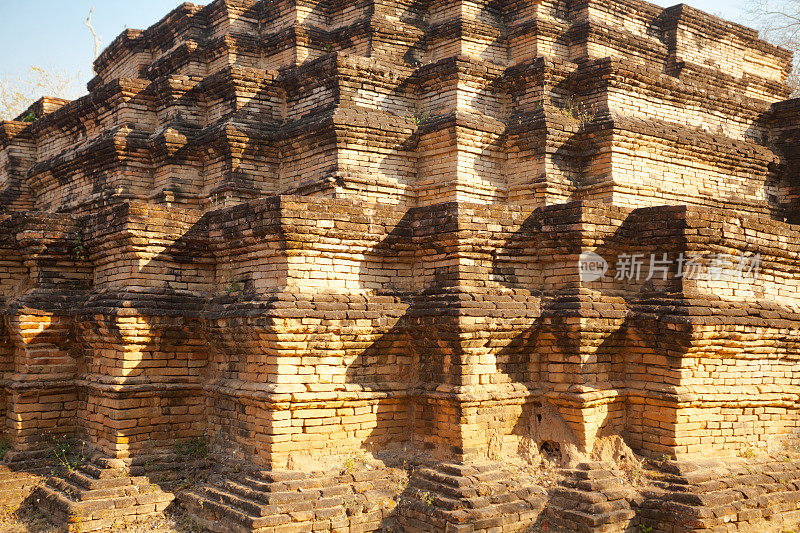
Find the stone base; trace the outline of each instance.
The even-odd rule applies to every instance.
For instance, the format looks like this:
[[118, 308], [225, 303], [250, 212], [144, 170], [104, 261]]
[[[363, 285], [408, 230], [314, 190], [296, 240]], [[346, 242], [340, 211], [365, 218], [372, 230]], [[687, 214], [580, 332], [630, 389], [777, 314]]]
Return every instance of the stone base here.
[[576, 470], [562, 470], [563, 479], [549, 490], [548, 508], [543, 523], [550, 531], [598, 533], [636, 532], [663, 533], [737, 532], [779, 533], [796, 528], [800, 523], [800, 462], [797, 457], [779, 456], [775, 457], [733, 458], [693, 461], [663, 461], [647, 464], [641, 469], [624, 473], [608, 463], [581, 464]]
[[468, 464], [454, 464], [442, 463], [433, 467], [417, 469], [411, 477], [408, 488], [403, 493], [396, 514], [396, 532], [451, 532], [455, 533], [527, 531], [535, 522], [547, 503], [547, 492], [524, 473], [497, 462], [483, 462]]
[[[409, 472], [380, 463], [347, 463], [339, 472], [253, 471], [239, 467], [213, 471], [208, 463], [175, 466], [186, 458], [172, 457], [138, 458], [131, 465], [93, 453], [85, 462], [39, 485], [30, 497], [52, 522], [66, 531], [104, 531], [161, 513], [173, 499], [172, 490], [179, 490], [176, 503], [209, 532], [228, 533], [311, 531], [425, 533], [443, 532], [460, 533], [526, 531], [609, 533], [646, 531], [652, 533], [744, 532], [779, 533], [800, 526], [800, 457], [790, 455], [700, 460], [666, 460], [646, 462], [642, 467], [623, 470], [613, 463], [582, 463], [575, 468], [558, 470], [555, 483], [546, 488], [533, 470], [518, 467], [509, 462], [437, 463], [418, 465]], [[0, 494], [12, 490], [14, 484], [37, 480], [27, 467], [20, 472], [0, 470]], [[211, 479], [186, 488], [188, 467]]]
[[386, 468], [357, 468], [353, 467], [336, 474], [281, 471], [259, 471], [236, 475], [229, 475], [224, 479], [181, 493], [178, 497], [179, 504], [201, 525], [211, 531], [221, 533], [320, 531], [364, 532], [382, 531], [396, 505], [396, 498], [405, 485], [406, 475], [402, 470]]
[[665, 462], [658, 471], [648, 472], [649, 485], [639, 493], [645, 498], [637, 509], [637, 519], [647, 531], [667, 533], [733, 531], [766, 533], [792, 531], [800, 525], [800, 457], [792, 455], [714, 460]]
[[633, 527], [635, 531], [643, 531], [637, 527], [635, 508], [643, 498], [624, 475], [611, 463], [583, 463], [572, 469], [562, 471], [563, 478], [548, 491], [549, 500], [546, 515], [542, 522], [543, 528], [550, 531], [598, 532], [627, 531]]
[[66, 468], [59, 474], [48, 478], [45, 484], [39, 486], [30, 497], [54, 525], [63, 531], [85, 533], [119, 528], [131, 523], [155, 516], [164, 511], [174, 498], [173, 494], [163, 491], [145, 476], [132, 476], [124, 461], [107, 458], [95, 452], [87, 454], [74, 468]]
[[41, 485], [52, 470], [54, 466], [49, 456], [45, 453], [23, 455], [9, 450], [0, 466], [0, 496], [1, 508], [8, 510], [19, 508], [30, 496], [35, 489]]
[[409, 478], [403, 469], [383, 467], [362, 468], [336, 473], [314, 473], [263, 471], [231, 476], [180, 494], [178, 502], [195, 520], [209, 530], [220, 533], [235, 532], [333, 531], [352, 532], [382, 531], [405, 532], [462, 532], [495, 531], [502, 526], [502, 531], [523, 531], [536, 521], [546, 502], [546, 491], [529, 478], [495, 461], [465, 465], [442, 463], [415, 469]]

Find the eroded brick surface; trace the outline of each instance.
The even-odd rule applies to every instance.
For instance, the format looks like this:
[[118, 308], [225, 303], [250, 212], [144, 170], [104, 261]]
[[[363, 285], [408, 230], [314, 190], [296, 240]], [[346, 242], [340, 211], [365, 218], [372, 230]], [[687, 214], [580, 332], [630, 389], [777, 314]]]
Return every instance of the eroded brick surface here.
[[[98, 59], [88, 95], [73, 102], [44, 97], [19, 120], [0, 124], [1, 411], [13, 461], [43, 453], [49, 435], [74, 435], [91, 450], [92, 464], [52, 479], [38, 490], [42, 506], [57, 520], [102, 530], [117, 519], [159, 512], [173, 497], [166, 484], [146, 493], [179, 446], [209, 446], [213, 460], [264, 474], [242, 478], [227, 472], [182, 495], [181, 502], [204, 524], [219, 531], [520, 531], [532, 526], [611, 531], [653, 527], [653, 531], [777, 529], [798, 522], [797, 482], [766, 473], [757, 495], [743, 489], [736, 454], [788, 455], [763, 466], [769, 472], [793, 457], [799, 429], [800, 296], [797, 101], [786, 100], [790, 53], [758, 40], [756, 32], [681, 5], [666, 9], [636, 0], [280, 1], [216, 0], [206, 7], [183, 4], [147, 31], [125, 30]], [[615, 468], [589, 461], [616, 437], [640, 455], [672, 462], [678, 478], [698, 458], [718, 457], [731, 496], [689, 478], [645, 490], [617, 487]], [[707, 269], [718, 255], [760, 257], [760, 269], [747, 278], [693, 279], [680, 276], [674, 260], [696, 255]], [[543, 446], [569, 463], [556, 489], [539, 487], [536, 477], [508, 467], [504, 461]], [[405, 487], [394, 479], [402, 464], [343, 473], [330, 462], [358, 451], [401, 454], [420, 456]], [[667, 254], [673, 266], [660, 276], [625, 277], [616, 258]], [[582, 279], [577, 259], [591, 250], [611, 263], [605, 278]], [[280, 487], [279, 475], [296, 476], [293, 488]], [[689, 493], [713, 495], [685, 502]]]

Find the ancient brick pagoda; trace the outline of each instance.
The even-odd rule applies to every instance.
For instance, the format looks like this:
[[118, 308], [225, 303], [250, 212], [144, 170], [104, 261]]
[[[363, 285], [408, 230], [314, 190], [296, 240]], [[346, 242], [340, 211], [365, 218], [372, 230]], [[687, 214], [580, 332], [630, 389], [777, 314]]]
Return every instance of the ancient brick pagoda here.
[[[89, 463], [50, 479], [36, 494], [38, 504], [59, 523], [84, 532], [106, 528], [121, 517], [159, 512], [174, 496], [151, 490], [153, 460], [168, 467], [177, 443], [206, 439], [216, 461], [241, 464], [247, 470], [178, 494], [178, 502], [213, 531], [523, 531], [536, 521], [572, 531], [719, 531], [777, 531], [800, 522], [800, 462], [794, 462], [800, 420], [800, 238], [800, 115], [800, 100], [786, 100], [790, 53], [759, 40], [756, 32], [681, 4], [666, 10], [637, 0], [217, 0], [205, 7], [184, 3], [148, 30], [123, 32], [97, 60], [87, 96], [71, 102], [46, 97], [31, 108], [37, 120], [0, 123], [2, 343], [3, 410], [10, 463], [37, 457], [49, 435], [75, 434], [91, 450]], [[666, 276], [627, 276], [617, 259], [634, 256], [698, 257], [705, 268], [719, 255], [761, 260], [745, 277], [683, 277], [674, 261]], [[371, 463], [323, 472], [323, 465], [358, 452], [407, 454], [419, 463], [407, 485], [393, 482], [397, 471]], [[521, 455], [535, 458], [541, 450], [564, 460], [563, 480], [546, 490], [510, 465]], [[626, 484], [608, 449], [650, 458], [645, 490]], [[578, 258], [589, 251], [609, 261], [610, 270], [597, 280], [582, 277]]]

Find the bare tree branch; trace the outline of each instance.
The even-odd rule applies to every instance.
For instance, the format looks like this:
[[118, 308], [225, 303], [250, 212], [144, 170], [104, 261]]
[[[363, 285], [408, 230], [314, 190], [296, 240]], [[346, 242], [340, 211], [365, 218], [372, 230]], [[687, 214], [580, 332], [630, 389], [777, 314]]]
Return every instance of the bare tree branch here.
[[0, 76], [0, 120], [11, 120], [19, 115], [34, 102], [43, 96], [49, 96], [61, 98], [69, 98], [79, 91], [78, 83], [79, 74], [71, 75], [65, 71], [61, 71], [50, 68], [43, 68], [34, 66], [30, 68], [26, 75], [13, 78], [8, 76]]
[[100, 47], [102, 43], [102, 38], [97, 33], [93, 27], [91, 20], [93, 15], [94, 7], [92, 7], [89, 13], [88, 17], [84, 23], [91, 32], [93, 36], [94, 40], [94, 58], [97, 59], [99, 52]]
[[789, 76], [787, 81], [793, 92], [792, 97], [800, 97], [800, 0], [749, 0], [747, 8], [748, 13], [751, 17], [749, 23], [760, 31], [762, 38], [782, 47], [794, 52], [794, 60], [793, 69]]

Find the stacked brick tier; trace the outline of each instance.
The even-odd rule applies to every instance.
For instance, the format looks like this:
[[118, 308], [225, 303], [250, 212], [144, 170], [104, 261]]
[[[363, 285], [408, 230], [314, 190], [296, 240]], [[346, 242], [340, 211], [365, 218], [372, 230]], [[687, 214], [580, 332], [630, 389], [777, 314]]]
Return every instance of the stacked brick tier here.
[[49, 453], [27, 454], [25, 458], [14, 457], [15, 452], [9, 450], [4, 457], [4, 464], [0, 465], [0, 498], [4, 503], [6, 510], [6, 519], [15, 510], [23, 505], [34, 491], [44, 483], [46, 477], [54, 471], [55, 463], [54, 459]]
[[108, 458], [97, 452], [91, 452], [74, 468], [67, 469], [63, 475], [50, 477], [45, 484], [37, 487], [31, 497], [53, 522], [65, 531], [74, 532], [101, 531], [119, 527], [154, 516], [163, 511], [171, 503], [173, 496], [162, 491], [146, 477], [131, 477], [123, 461]]
[[541, 522], [554, 530], [575, 531], [630, 531], [642, 524], [641, 530], [652, 526], [636, 521], [636, 510], [643, 498], [613, 464], [604, 463], [582, 463], [572, 470], [564, 471], [565, 476], [557, 485], [549, 490], [549, 498], [546, 518]]
[[549, 491], [549, 503], [546, 517], [539, 522], [557, 531], [599, 531], [608, 532], [649, 531], [655, 533], [695, 533], [717, 531], [785, 531], [795, 529], [800, 522], [800, 499], [797, 492], [800, 475], [796, 455], [731, 459], [705, 459], [675, 462], [663, 459], [635, 472], [636, 476], [626, 475], [609, 463], [583, 463], [575, 470], [563, 472], [564, 478]]
[[502, 463], [481, 461], [468, 464], [457, 464], [441, 463], [434, 467], [420, 468], [413, 473], [395, 514], [394, 526], [397, 531], [418, 532], [439, 532], [443, 531], [463, 533], [500, 531], [528, 531], [531, 524], [535, 523], [545, 505], [546, 492], [527, 475]]
[[335, 474], [324, 472], [319, 473], [259, 471], [181, 494], [181, 504], [193, 513], [208, 530], [223, 533], [231, 532], [328, 531], [382, 531], [396, 504], [397, 495], [401, 493], [406, 474], [401, 470], [382, 468], [365, 468], [361, 466]]
[[[703, 460], [664, 464], [650, 488], [642, 491], [643, 498], [638, 514], [641, 524], [655, 532], [666, 531], [715, 531], [723, 527], [741, 531], [783, 531], [795, 528], [800, 524], [800, 499], [797, 493], [800, 482], [800, 473], [796, 456], [776, 456], [734, 461]], [[668, 524], [679, 523], [683, 529], [670, 529]]]
[[[72, 433], [126, 466], [194, 439], [208, 439], [217, 453], [273, 471], [360, 450], [415, 449], [466, 469], [526, 449], [558, 446], [575, 465], [616, 436], [644, 455], [688, 458], [791, 446], [798, 433], [800, 318], [796, 101], [784, 102], [790, 54], [759, 40], [755, 32], [681, 5], [666, 10], [637, 0], [524, 1], [450, 0], [277, 1], [218, 0], [205, 7], [183, 4], [147, 31], [126, 30], [97, 60], [88, 95], [73, 102], [44, 97], [18, 120], [0, 124], [0, 194], [1, 412], [16, 455], [41, 450], [44, 434]], [[707, 268], [716, 254], [761, 256], [762, 269], [745, 280], [682, 279], [674, 267], [678, 256], [700, 256]], [[617, 275], [617, 256], [667, 254], [674, 266], [662, 278], [629, 280]], [[606, 278], [583, 281], [577, 259], [590, 250], [612, 261]], [[408, 508], [402, 519], [437, 524], [466, 522]], [[61, 505], [69, 479], [51, 482], [54, 516], [81, 501]], [[534, 519], [518, 510], [509, 523], [514, 528]], [[228, 490], [231, 517], [244, 509]]]
[[11, 122], [3, 126], [1, 158], [9, 209], [85, 211], [130, 198], [197, 209], [215, 209], [267, 195], [293, 193], [340, 196], [412, 206], [459, 200], [493, 203], [509, 201], [533, 207], [573, 199], [599, 199], [633, 207], [671, 203], [715, 204], [750, 211], [777, 213], [788, 203], [790, 187], [773, 168], [780, 156], [766, 145], [769, 126], [760, 118], [788, 93], [784, 83], [790, 55], [763, 42], [751, 30], [715, 19], [683, 5], [664, 10], [642, 2], [497, 3], [472, 1], [419, 3], [379, 0], [358, 3], [219, 1], [205, 8], [184, 4], [146, 32], [128, 30], [100, 56], [90, 94], [72, 103], [47, 98], [32, 109], [36, 123]]

